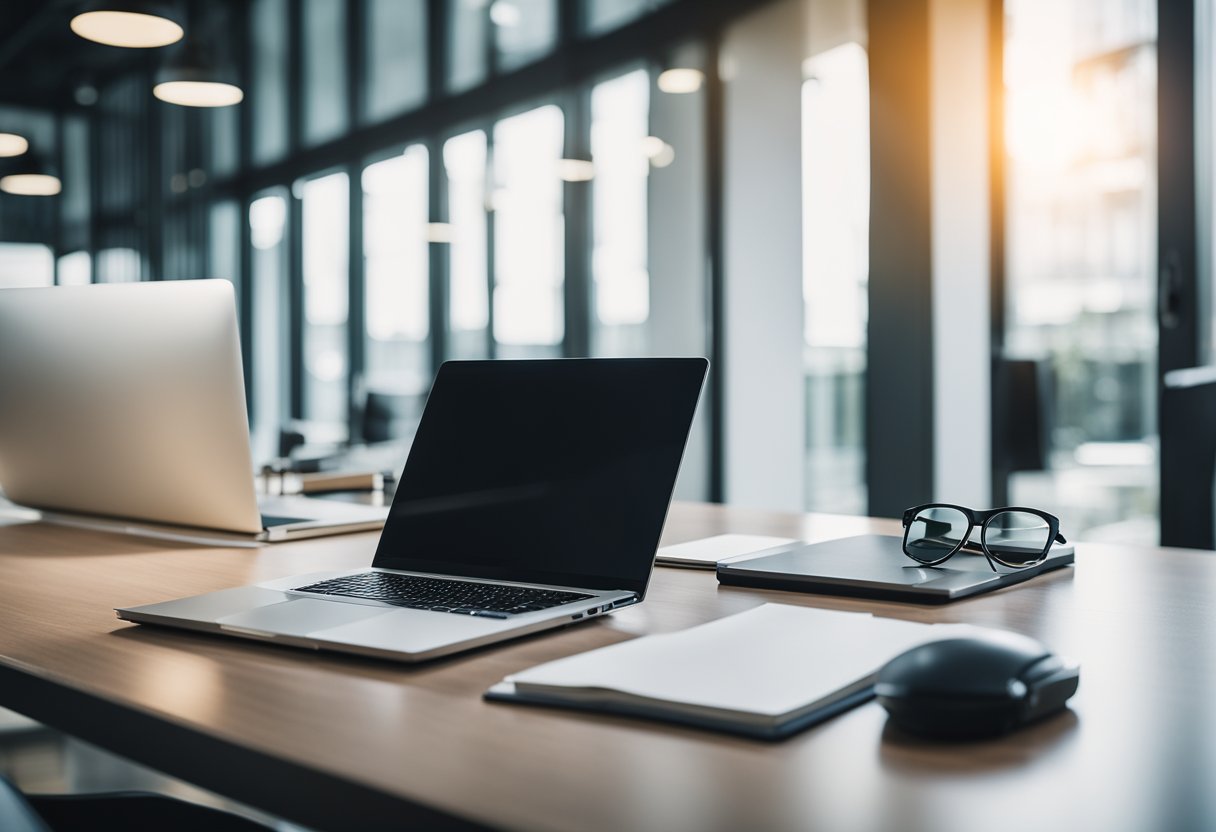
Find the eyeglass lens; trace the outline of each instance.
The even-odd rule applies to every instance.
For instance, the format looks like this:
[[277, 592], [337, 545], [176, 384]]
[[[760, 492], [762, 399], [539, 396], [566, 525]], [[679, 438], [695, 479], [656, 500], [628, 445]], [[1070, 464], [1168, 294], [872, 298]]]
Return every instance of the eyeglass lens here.
[[971, 525], [967, 515], [956, 509], [939, 506], [924, 508], [913, 517], [908, 526], [905, 545], [905, 552], [913, 558], [925, 563], [931, 563], [942, 559], [956, 548], [969, 532]]
[[1042, 559], [1051, 541], [1050, 527], [1047, 520], [1035, 514], [1017, 511], [1008, 511], [992, 516], [984, 531], [983, 542], [992, 557], [1007, 565], [1016, 567], [1032, 565]]

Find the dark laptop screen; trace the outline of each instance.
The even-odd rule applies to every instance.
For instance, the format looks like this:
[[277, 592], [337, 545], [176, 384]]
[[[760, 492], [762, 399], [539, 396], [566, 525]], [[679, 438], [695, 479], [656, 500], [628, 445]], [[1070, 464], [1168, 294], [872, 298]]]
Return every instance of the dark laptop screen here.
[[708, 362], [699, 358], [447, 362], [438, 372], [373, 562], [376, 567], [644, 593]]

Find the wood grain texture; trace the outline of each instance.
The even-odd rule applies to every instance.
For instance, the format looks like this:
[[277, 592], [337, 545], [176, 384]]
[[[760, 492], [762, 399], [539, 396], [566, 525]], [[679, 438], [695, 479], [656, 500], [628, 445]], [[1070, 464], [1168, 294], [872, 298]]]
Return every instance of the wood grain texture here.
[[[1208, 829], [1216, 827], [1216, 555], [1192, 551], [1079, 544], [1076, 566], [993, 594], [937, 607], [717, 586], [713, 573], [657, 567], [645, 603], [601, 620], [416, 667], [129, 625], [114, 618], [113, 607], [149, 603], [297, 573], [370, 564], [375, 534], [316, 539], [256, 549], [211, 549], [33, 524], [0, 525], [0, 702], [136, 760], [298, 821], [323, 828], [483, 826], [535, 830], [936, 829]], [[937, 745], [909, 739], [888, 726], [880, 706], [869, 704], [785, 742], [770, 744], [645, 722], [483, 702], [482, 691], [504, 676], [538, 663], [647, 633], [672, 631], [741, 611], [766, 601], [855, 610], [914, 620], [967, 622], [1023, 631], [1082, 663], [1082, 685], [1068, 713], [997, 742]], [[677, 503], [667, 523], [664, 544], [732, 531], [819, 540], [872, 531], [897, 531], [893, 521], [772, 513]]]

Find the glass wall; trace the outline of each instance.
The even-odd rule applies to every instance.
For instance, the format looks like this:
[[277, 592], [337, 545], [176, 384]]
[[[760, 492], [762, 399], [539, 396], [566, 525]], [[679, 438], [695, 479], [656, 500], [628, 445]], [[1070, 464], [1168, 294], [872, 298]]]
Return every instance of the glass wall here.
[[340, 0], [305, 0], [303, 20], [304, 42], [302, 54], [303, 68], [303, 84], [304, 136], [307, 143], [316, 144], [340, 135], [347, 128], [347, 104], [348, 98], [346, 64], [346, 4]]
[[650, 308], [650, 284], [647, 243], [647, 188], [652, 157], [660, 165], [673, 150], [659, 137], [648, 138], [650, 77], [646, 70], [640, 69], [594, 86], [591, 96], [591, 150], [596, 172], [592, 184], [592, 205], [593, 353], [599, 355], [643, 355], [648, 352], [647, 324]]
[[1156, 5], [1150, 0], [1131, 0], [1116, 4], [1082, 0], [1047, 4], [1025, 0], [1009, 0], [1006, 19], [1007, 271], [1006, 357], [1033, 363], [1032, 381], [1012, 394], [1041, 402], [1042, 428], [1047, 440], [1042, 464], [1011, 474], [1008, 493], [1013, 503], [1050, 507], [1074, 534], [1090, 539], [1155, 541], [1157, 532], [1156, 441]]
[[864, 377], [866, 360], [869, 223], [869, 89], [867, 56], [860, 44], [848, 42], [806, 60], [802, 90], [802, 133], [804, 360], [807, 416], [806, 508], [818, 511], [858, 514], [866, 512], [864, 437]]
[[561, 108], [549, 104], [499, 121], [494, 128], [493, 175], [494, 189], [491, 194], [494, 234], [493, 332], [500, 357], [541, 357], [559, 355], [564, 331], [564, 223], [559, 162], [562, 157], [564, 120]]
[[288, 194], [286, 189], [277, 188], [258, 195], [250, 204], [248, 217], [252, 250], [252, 362], [251, 377], [248, 381], [251, 399], [253, 446], [255, 464], [277, 455], [279, 430], [287, 422], [290, 381], [288, 331]]
[[421, 394], [430, 387], [429, 325], [428, 188], [428, 151], [422, 144], [410, 145], [403, 154], [368, 165], [362, 173], [363, 205], [363, 244], [365, 263], [366, 389]]
[[426, 0], [369, 0], [366, 6], [366, 34], [367, 50], [364, 57], [367, 82], [363, 112], [366, 121], [377, 121], [415, 107], [425, 101], [427, 90], [427, 62], [426, 41], [427, 31]]
[[542, 57], [553, 48], [557, 30], [557, 0], [494, 0], [489, 5], [489, 15], [494, 28], [494, 36], [499, 70], [509, 71]]
[[475, 130], [448, 139], [443, 146], [443, 160], [447, 183], [448, 221], [450, 229], [449, 268], [449, 323], [448, 354], [453, 358], [468, 359], [488, 357], [490, 347], [487, 224], [487, 140], [485, 131]]
[[287, 105], [288, 101], [288, 33], [283, 21], [287, 21], [288, 0], [253, 0], [250, 15], [252, 86], [246, 111], [253, 122], [252, 129], [253, 142], [252, 151], [253, 161], [257, 164], [272, 162], [286, 154], [288, 147]]
[[0, 289], [11, 288], [44, 287], [53, 285], [55, 281], [55, 262], [51, 249], [47, 246], [39, 244], [0, 243]]
[[348, 413], [347, 381], [349, 369], [347, 330], [349, 311], [349, 181], [346, 172], [338, 172], [297, 183], [302, 214], [303, 330], [303, 419], [345, 425]]

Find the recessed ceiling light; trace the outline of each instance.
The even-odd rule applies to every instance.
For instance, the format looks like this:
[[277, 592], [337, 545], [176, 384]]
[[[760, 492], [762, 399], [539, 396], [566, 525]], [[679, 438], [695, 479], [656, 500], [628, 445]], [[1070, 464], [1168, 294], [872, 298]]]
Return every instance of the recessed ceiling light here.
[[184, 33], [182, 26], [162, 14], [136, 10], [141, 7], [124, 8], [131, 4], [109, 3], [113, 8], [84, 12], [73, 17], [70, 23], [70, 29], [82, 38], [106, 45], [128, 48], [152, 48], [165, 46], [180, 41]]

